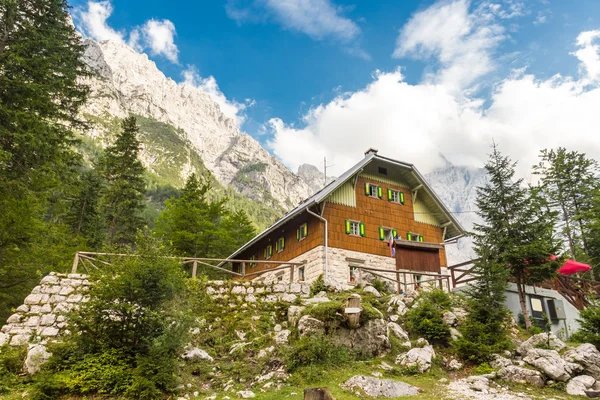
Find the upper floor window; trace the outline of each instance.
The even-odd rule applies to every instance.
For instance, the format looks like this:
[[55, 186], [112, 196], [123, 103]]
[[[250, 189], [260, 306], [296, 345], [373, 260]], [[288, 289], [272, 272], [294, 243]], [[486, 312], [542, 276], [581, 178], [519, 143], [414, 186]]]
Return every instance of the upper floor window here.
[[408, 232], [406, 236], [406, 239], [410, 241], [413, 241], [424, 242], [424, 240], [423, 236], [416, 233], [410, 232]]
[[392, 240], [397, 238], [398, 236], [397, 230], [391, 228], [383, 227], [379, 227], [379, 239], [382, 240], [387, 241]]
[[279, 238], [276, 243], [276, 251], [277, 253], [282, 252], [285, 246], [285, 240], [283, 236]]
[[388, 201], [401, 204], [404, 204], [404, 193], [393, 189], [388, 188], [387, 192], [388, 196]]
[[345, 232], [350, 235], [363, 236], [364, 238], [365, 234], [365, 227], [364, 223], [357, 221], [350, 220], [346, 220], [345, 223]]
[[265, 248], [264, 253], [264, 259], [268, 260], [269, 259], [272, 257], [272, 245], [269, 245]]
[[298, 268], [298, 280], [302, 282], [305, 281], [305, 268], [306, 267], [302, 266]]
[[307, 223], [305, 223], [301, 225], [300, 226], [297, 230], [297, 240], [299, 241], [303, 239], [307, 236], [308, 232], [308, 227]]
[[382, 187], [371, 183], [365, 183], [365, 194], [368, 196], [382, 199], [382, 194], [383, 192]]

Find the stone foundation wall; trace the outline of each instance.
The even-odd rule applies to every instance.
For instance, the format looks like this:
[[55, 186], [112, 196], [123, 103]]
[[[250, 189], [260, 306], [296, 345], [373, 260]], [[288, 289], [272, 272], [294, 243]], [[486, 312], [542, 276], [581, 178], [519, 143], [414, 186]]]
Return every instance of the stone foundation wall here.
[[[289, 261], [296, 263], [305, 262], [305, 282], [313, 282], [319, 275], [323, 274], [325, 258], [324, 253], [324, 246], [319, 246]], [[284, 269], [279, 271], [269, 272], [262, 274], [253, 280], [256, 282], [272, 282], [277, 281], [286, 282], [290, 282], [290, 269]], [[294, 281], [299, 282], [299, 266], [294, 266]]]
[[13, 345], [21, 345], [31, 342], [40, 342], [60, 335], [67, 326], [65, 314], [81, 303], [90, 300], [85, 294], [89, 289], [90, 282], [84, 274], [60, 274], [52, 272], [41, 280], [40, 285], [35, 287], [25, 299], [24, 304], [18, 307], [15, 313], [9, 317], [6, 324], [0, 329], [0, 346], [6, 343]]

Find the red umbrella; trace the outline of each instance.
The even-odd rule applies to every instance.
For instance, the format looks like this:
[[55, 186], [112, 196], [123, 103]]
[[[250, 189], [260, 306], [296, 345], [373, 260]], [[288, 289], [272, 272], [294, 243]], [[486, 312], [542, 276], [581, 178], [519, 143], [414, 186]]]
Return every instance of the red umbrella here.
[[558, 273], [565, 275], [569, 275], [581, 272], [586, 272], [590, 270], [592, 266], [568, 259], [567, 259], [562, 267], [558, 269]]

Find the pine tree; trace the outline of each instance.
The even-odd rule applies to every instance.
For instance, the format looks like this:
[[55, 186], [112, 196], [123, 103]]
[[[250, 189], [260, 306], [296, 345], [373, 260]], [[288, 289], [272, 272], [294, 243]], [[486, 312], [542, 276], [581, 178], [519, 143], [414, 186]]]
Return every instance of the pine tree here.
[[212, 187], [210, 179], [206, 177], [200, 179], [193, 173], [188, 179], [178, 199], [167, 200], [165, 209], [158, 217], [155, 224], [155, 233], [170, 244], [174, 252], [179, 255], [193, 257], [224, 257], [222, 250], [225, 239], [225, 232], [221, 224], [225, 211], [224, 206], [226, 199], [219, 200], [214, 202], [209, 202], [207, 196]]
[[67, 223], [76, 234], [84, 237], [88, 247], [92, 249], [99, 249], [104, 242], [104, 235], [105, 231], [104, 222], [99, 208], [100, 194], [102, 187], [102, 181], [96, 170], [92, 169], [82, 172], [78, 181], [78, 189], [69, 201], [67, 214], [65, 218]]
[[139, 131], [137, 126], [135, 117], [128, 117], [122, 121], [121, 131], [114, 144], [106, 148], [105, 152], [100, 161], [98, 168], [101, 176], [104, 180], [105, 184], [100, 193], [100, 208], [106, 220], [107, 232], [107, 239], [110, 244], [121, 246], [133, 246], [138, 229], [143, 227], [144, 221], [141, 215], [145, 206], [145, 200], [144, 196], [146, 185], [144, 177], [144, 168], [138, 158], [140, 143], [137, 137]]
[[244, 210], [237, 210], [239, 211], [227, 212], [222, 224], [222, 230], [225, 236], [224, 245], [221, 253], [224, 257], [229, 255], [253, 238], [256, 234], [256, 230], [253, 223], [249, 220], [248, 216]]
[[564, 225], [558, 230], [566, 238], [569, 249], [569, 255], [573, 260], [580, 259], [587, 261], [589, 250], [588, 241], [586, 237], [587, 211], [590, 211], [592, 194], [598, 183], [597, 175], [599, 171], [597, 162], [587, 158], [585, 154], [574, 151], [568, 151], [562, 147], [555, 150], [544, 149], [540, 153], [540, 162], [534, 166], [534, 173], [540, 175], [540, 181], [543, 193], [552, 208], [558, 210], [560, 218]]
[[486, 167], [490, 182], [478, 189], [477, 204], [483, 223], [474, 225], [474, 239], [478, 246], [485, 248], [491, 263], [503, 265], [510, 270], [510, 275], [516, 283], [521, 308], [527, 330], [532, 326], [526, 303], [525, 286], [551, 278], [557, 265], [553, 262], [549, 262], [549, 256], [556, 253], [557, 245], [552, 236], [552, 229], [554, 225], [554, 215], [544, 206], [543, 201], [536, 193], [522, 186], [522, 179], [514, 180], [516, 163], [501, 155], [495, 143]]

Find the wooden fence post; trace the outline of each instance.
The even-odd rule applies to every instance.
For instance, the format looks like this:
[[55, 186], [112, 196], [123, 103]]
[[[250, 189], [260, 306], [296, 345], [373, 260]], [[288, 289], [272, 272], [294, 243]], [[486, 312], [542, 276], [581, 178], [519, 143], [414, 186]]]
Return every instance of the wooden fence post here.
[[192, 274], [192, 278], [196, 278], [197, 276], [197, 260], [194, 260], [193, 263]]
[[245, 262], [243, 262], [242, 261], [241, 266], [242, 279], [245, 279], [246, 275], [246, 271]]
[[328, 388], [310, 388], [304, 390], [304, 400], [336, 400], [330, 392]]
[[76, 252], [75, 255], [71, 273], [76, 273], [77, 271], [78, 264], [79, 260], [79, 252]]

